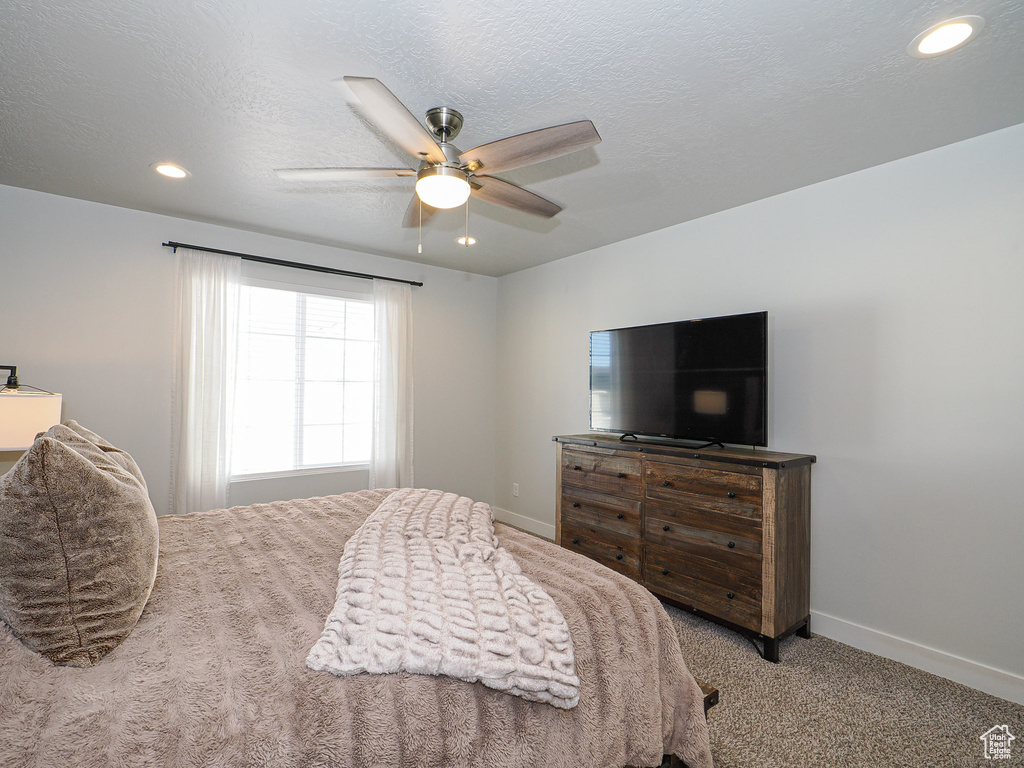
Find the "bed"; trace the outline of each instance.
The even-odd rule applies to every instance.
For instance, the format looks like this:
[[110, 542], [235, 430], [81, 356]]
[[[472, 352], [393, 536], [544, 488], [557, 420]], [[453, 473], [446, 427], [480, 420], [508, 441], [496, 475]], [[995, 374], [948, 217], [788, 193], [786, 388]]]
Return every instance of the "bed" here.
[[580, 691], [579, 705], [565, 710], [448, 677], [403, 673], [341, 677], [308, 669], [304, 661], [334, 603], [339, 561], [346, 541], [392, 491], [377, 490], [159, 518], [159, 557], [153, 589], [131, 633], [92, 666], [57, 666], [22, 643], [6, 623], [0, 621], [0, 766], [347, 766], [523, 766], [658, 766], [665, 755], [675, 755], [694, 768], [712, 765], [701, 689], [685, 666], [673, 627], [662, 606], [642, 587], [602, 566], [530, 534], [496, 523], [494, 534], [530, 579], [547, 591], [564, 615], [572, 634]]

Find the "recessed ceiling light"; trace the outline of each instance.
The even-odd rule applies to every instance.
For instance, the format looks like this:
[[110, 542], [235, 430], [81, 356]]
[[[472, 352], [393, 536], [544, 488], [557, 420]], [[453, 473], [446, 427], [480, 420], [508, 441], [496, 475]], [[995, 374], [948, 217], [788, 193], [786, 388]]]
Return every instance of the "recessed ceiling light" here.
[[466, 247], [474, 245], [478, 242], [476, 238], [471, 236], [468, 237], [465, 236], [457, 238], [456, 242], [460, 245], [466, 246]]
[[175, 164], [166, 162], [155, 163], [151, 166], [156, 172], [166, 177], [174, 179], [184, 179], [191, 175], [187, 170]]
[[978, 35], [984, 27], [986, 21], [980, 16], [968, 15], [950, 19], [927, 29], [915, 38], [908, 47], [908, 53], [912, 56], [919, 58], [928, 58], [946, 53], [961, 47]]

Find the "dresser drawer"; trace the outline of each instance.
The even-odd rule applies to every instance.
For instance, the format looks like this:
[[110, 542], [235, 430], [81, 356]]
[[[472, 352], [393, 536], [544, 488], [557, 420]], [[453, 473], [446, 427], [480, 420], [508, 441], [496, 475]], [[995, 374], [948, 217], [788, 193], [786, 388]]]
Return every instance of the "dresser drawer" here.
[[755, 578], [760, 578], [762, 570], [762, 542], [760, 529], [744, 525], [745, 519], [715, 513], [691, 514], [675, 509], [657, 506], [651, 503], [646, 507], [644, 540], [648, 543], [718, 564], [723, 568], [742, 571]]
[[749, 629], [760, 631], [762, 606], [761, 602], [762, 592], [760, 575], [755, 576], [746, 571], [731, 569], [718, 562], [688, 555], [684, 552], [649, 543], [647, 547], [644, 580], [645, 585], [654, 592], [671, 598]]
[[646, 464], [645, 479], [645, 494], [647, 499], [658, 500], [693, 509], [707, 510], [745, 517], [761, 519], [762, 513], [762, 479], [760, 474], [707, 469], [698, 467], [649, 460]]
[[568, 521], [581, 525], [595, 526], [639, 539], [641, 533], [640, 520], [640, 509], [641, 503], [640, 499], [623, 498], [585, 490], [571, 486], [564, 486], [560, 501], [561, 517], [563, 525]]
[[561, 464], [562, 484], [583, 487], [624, 496], [639, 497], [641, 490], [641, 464], [639, 456], [623, 456], [601, 451], [574, 448], [563, 450]]
[[559, 543], [564, 547], [584, 555], [640, 582], [640, 548], [639, 539], [633, 534], [623, 534], [614, 532], [576, 520], [563, 518], [561, 528], [561, 537]]

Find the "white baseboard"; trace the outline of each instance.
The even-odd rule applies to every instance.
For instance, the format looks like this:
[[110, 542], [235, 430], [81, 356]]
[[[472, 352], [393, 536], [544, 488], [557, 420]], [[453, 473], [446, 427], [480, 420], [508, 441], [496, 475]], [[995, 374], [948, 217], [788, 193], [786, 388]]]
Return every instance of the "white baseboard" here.
[[812, 611], [811, 629], [813, 633], [822, 635], [862, 650], [901, 662], [914, 667], [1019, 704], [1024, 704], [1024, 677], [988, 666], [825, 614]]
[[555, 539], [555, 526], [550, 524], [543, 523], [534, 519], [500, 508], [491, 506], [495, 519], [501, 522], [523, 529], [552, 541]]

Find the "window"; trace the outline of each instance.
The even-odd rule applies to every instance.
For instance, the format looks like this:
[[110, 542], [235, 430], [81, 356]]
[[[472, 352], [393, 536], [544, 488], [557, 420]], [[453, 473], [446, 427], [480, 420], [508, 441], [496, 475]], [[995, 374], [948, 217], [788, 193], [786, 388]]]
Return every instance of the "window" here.
[[233, 421], [231, 477], [284, 473], [349, 465], [367, 465], [371, 454], [374, 383], [374, 312], [372, 299], [282, 289], [251, 282], [241, 287], [239, 334]]

